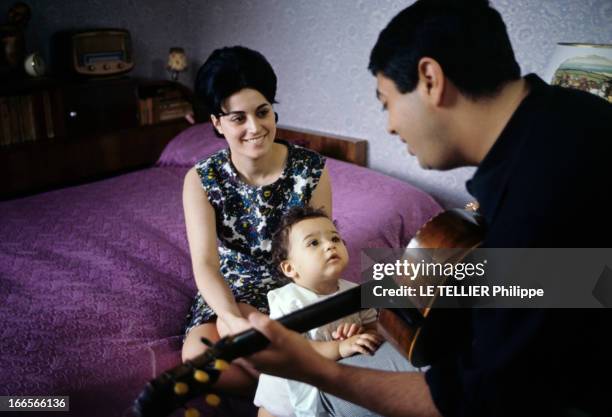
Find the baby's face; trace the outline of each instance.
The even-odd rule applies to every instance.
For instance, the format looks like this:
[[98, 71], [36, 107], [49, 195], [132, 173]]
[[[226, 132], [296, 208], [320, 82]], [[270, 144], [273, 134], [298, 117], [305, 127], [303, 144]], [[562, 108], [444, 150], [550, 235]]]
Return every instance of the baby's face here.
[[288, 262], [296, 275], [293, 279], [300, 285], [314, 290], [329, 287], [336, 284], [348, 262], [348, 253], [345, 245], [334, 225], [329, 219], [321, 217], [302, 220], [291, 227], [289, 238]]

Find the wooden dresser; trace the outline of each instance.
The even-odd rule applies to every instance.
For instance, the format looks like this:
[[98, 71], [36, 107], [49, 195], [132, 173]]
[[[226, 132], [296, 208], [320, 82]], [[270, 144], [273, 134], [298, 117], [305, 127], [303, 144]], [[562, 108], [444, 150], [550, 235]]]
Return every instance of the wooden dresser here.
[[189, 91], [179, 84], [163, 81], [140, 80], [126, 77], [112, 79], [71, 81], [48, 79], [28, 79], [0, 82], [0, 199], [7, 199], [64, 186], [77, 184], [148, 166], [155, 162], [170, 139], [189, 125], [181, 115], [187, 111], [192, 97]]

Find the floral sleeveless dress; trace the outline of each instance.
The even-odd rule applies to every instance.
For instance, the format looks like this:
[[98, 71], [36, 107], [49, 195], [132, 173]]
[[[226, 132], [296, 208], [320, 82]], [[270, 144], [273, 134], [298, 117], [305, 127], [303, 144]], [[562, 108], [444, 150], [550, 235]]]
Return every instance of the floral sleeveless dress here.
[[[281, 218], [291, 207], [307, 205], [324, 169], [326, 159], [313, 151], [282, 141], [276, 141], [288, 147], [288, 153], [284, 169], [281, 175], [274, 183], [260, 187], [247, 184], [241, 180], [231, 161], [229, 149], [224, 149], [199, 162], [195, 166], [209, 200], [215, 211], [221, 274], [234, 295], [237, 302], [248, 304], [269, 315], [267, 292], [286, 284], [288, 280], [280, 274], [271, 262], [271, 237], [278, 227]], [[212, 320], [217, 316], [198, 291], [186, 320], [185, 335], [194, 327]]]

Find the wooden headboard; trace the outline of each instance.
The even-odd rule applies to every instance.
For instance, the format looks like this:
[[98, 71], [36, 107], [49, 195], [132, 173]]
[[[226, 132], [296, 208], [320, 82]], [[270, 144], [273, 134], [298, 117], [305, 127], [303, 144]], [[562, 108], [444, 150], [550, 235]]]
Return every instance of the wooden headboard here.
[[[190, 125], [181, 119], [152, 125], [118, 131], [95, 134], [76, 140], [60, 138], [22, 144], [6, 149], [0, 148], [0, 175], [4, 180], [0, 182], [0, 200], [7, 199], [70, 185], [74, 185], [149, 166], [155, 162], [168, 142], [176, 135]], [[314, 150], [326, 156], [363, 166], [366, 164], [367, 141], [311, 131], [279, 126], [277, 130], [277, 137]]]
[[367, 141], [362, 139], [358, 139], [340, 136], [314, 131], [293, 128], [279, 125], [277, 128], [277, 138], [289, 141], [316, 151], [321, 154], [330, 157], [362, 166], [366, 166], [367, 154]]

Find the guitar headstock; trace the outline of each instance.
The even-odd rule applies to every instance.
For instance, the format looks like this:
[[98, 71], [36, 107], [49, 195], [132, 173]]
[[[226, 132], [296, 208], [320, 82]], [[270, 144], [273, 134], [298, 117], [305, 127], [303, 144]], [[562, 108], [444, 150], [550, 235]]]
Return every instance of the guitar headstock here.
[[[133, 410], [138, 417], [166, 417], [179, 408], [184, 407], [187, 402], [199, 396], [209, 405], [214, 406], [218, 405], [220, 401], [219, 397], [210, 393], [212, 387], [218, 379], [221, 372], [230, 366], [226, 361], [218, 358], [218, 352], [212, 347], [199, 356], [165, 372], [147, 384], [135, 402]], [[185, 414], [188, 417], [196, 417], [200, 414], [194, 409], [188, 409]]]

